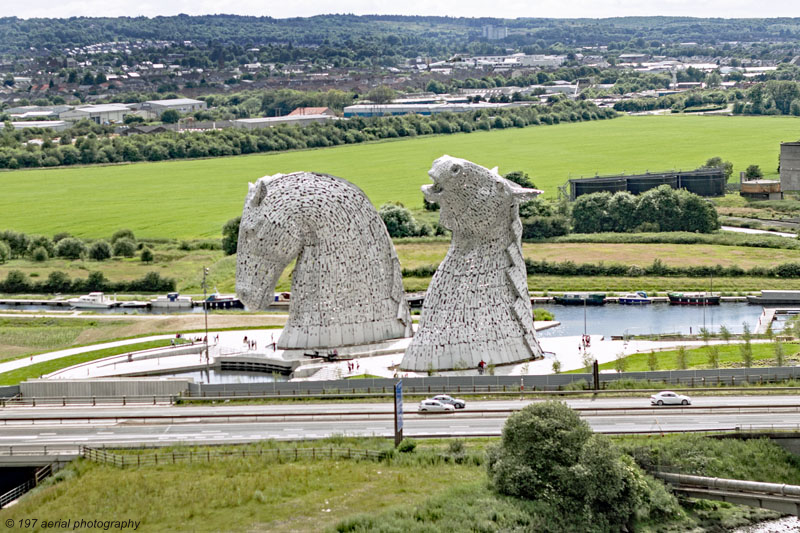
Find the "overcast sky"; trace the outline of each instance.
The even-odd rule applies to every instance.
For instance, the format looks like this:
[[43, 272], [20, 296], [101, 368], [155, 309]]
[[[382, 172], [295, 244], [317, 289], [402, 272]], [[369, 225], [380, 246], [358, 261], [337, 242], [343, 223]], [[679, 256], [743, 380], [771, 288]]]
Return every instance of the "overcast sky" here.
[[565, 18], [649, 15], [666, 15], [712, 17], [800, 17], [800, 0], [547, 0], [501, 0], [497, 1], [475, 0], [406, 0], [400, 1], [372, 0], [241, 0], [226, 2], [213, 0], [1, 0], [0, 16], [37, 17], [104, 16], [148, 16], [186, 14], [195, 15], [221, 13], [275, 17], [279, 18], [334, 13], [423, 15], [512, 18], [521, 17], [561, 17]]

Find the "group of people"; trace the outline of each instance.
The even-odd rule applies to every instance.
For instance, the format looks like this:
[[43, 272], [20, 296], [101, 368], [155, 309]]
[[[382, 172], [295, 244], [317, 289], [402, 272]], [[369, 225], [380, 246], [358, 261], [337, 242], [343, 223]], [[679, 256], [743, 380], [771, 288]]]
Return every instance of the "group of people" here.
[[242, 343], [246, 345], [248, 350], [256, 350], [257, 348], [257, 341], [254, 339], [250, 339], [246, 336], [245, 335]]
[[360, 366], [357, 360], [352, 362], [348, 361], [347, 364], [348, 372], [351, 373], [355, 370], [359, 370]]

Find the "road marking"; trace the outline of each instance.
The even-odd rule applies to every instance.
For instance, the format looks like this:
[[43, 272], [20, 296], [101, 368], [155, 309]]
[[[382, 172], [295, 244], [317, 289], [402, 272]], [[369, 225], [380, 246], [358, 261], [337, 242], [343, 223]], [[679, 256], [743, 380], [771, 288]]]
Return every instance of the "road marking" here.
[[54, 433], [39, 433], [39, 436], [54, 436], [57, 434], [53, 432]]

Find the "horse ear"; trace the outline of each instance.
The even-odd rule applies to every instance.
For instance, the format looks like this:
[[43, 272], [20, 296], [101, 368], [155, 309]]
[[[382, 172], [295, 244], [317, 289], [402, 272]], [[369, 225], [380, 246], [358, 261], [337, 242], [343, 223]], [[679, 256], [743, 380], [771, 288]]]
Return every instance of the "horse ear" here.
[[261, 179], [254, 184], [250, 184], [249, 187], [248, 199], [247, 203], [250, 207], [254, 207], [258, 206], [266, 195], [266, 189], [267, 185], [265, 180]]

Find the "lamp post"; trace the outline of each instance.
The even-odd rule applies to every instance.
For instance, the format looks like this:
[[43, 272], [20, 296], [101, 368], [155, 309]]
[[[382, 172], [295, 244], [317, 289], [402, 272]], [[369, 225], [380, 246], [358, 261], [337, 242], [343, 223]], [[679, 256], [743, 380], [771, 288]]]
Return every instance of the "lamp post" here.
[[206, 360], [207, 364], [209, 363], [208, 342], [208, 318], [207, 320], [208, 303], [206, 299], [207, 297], [207, 287], [206, 280], [209, 270], [207, 267], [203, 267], [203, 281], [202, 281], [204, 293], [203, 305], [204, 311], [205, 331], [204, 344]]

